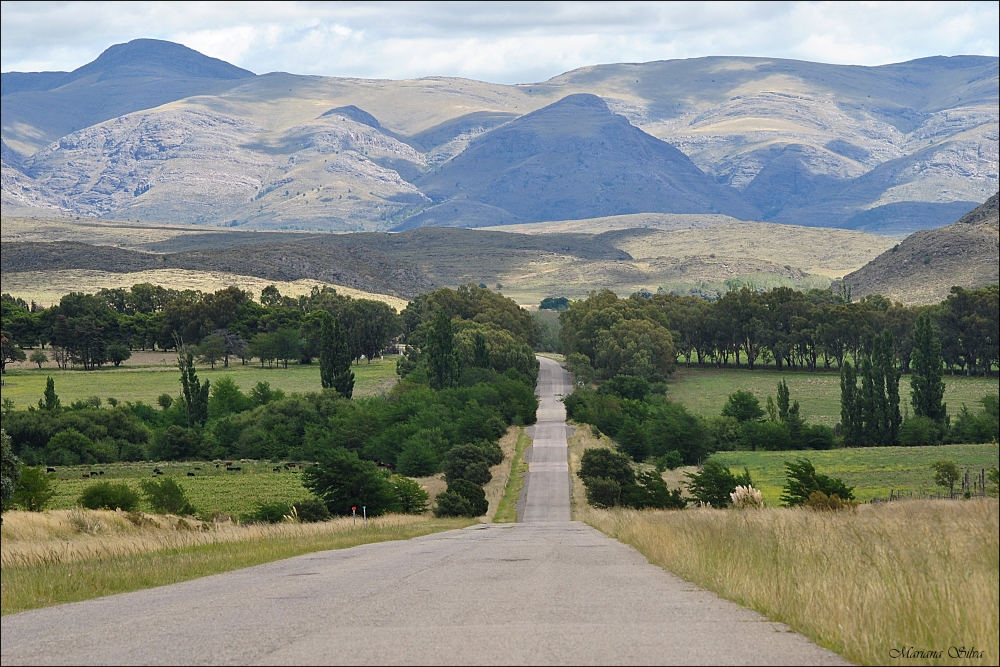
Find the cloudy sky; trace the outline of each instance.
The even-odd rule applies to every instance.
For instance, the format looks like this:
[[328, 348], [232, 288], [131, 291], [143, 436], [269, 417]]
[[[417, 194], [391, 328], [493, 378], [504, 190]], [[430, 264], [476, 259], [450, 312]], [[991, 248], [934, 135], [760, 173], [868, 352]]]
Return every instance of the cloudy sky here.
[[1000, 2], [907, 2], [591, 3], [341, 2], [221, 3], [2, 2], [0, 29], [0, 70], [5, 71], [72, 70], [94, 59], [107, 46], [142, 37], [169, 39], [259, 73], [271, 71], [374, 78], [404, 78], [434, 75], [460, 76], [501, 83], [536, 82], [583, 65], [720, 55], [781, 57], [844, 64], [875, 65], [934, 55], [999, 55]]

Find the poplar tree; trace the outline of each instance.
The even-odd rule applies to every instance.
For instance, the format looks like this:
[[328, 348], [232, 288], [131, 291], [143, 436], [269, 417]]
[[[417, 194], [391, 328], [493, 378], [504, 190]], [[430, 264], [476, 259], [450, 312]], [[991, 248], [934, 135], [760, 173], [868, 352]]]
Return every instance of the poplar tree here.
[[845, 443], [849, 446], [859, 446], [863, 444], [863, 426], [860, 407], [860, 398], [857, 387], [857, 378], [856, 373], [850, 362], [845, 360], [841, 368], [841, 427]]
[[459, 366], [454, 347], [454, 334], [451, 319], [443, 309], [439, 309], [436, 314], [427, 338], [427, 354], [429, 379], [432, 387], [439, 390], [453, 386], [457, 380], [459, 370]]
[[912, 403], [915, 415], [925, 417], [943, 424], [946, 417], [946, 405], [943, 401], [945, 386], [943, 379], [941, 344], [932, 327], [931, 319], [927, 313], [923, 313], [917, 318], [913, 335], [913, 349], [911, 357], [911, 373], [910, 383], [912, 391]]
[[186, 420], [189, 428], [205, 423], [208, 418], [208, 408], [210, 383], [207, 379], [203, 384], [199, 380], [196, 373], [193, 351], [186, 346], [178, 343], [178, 366], [181, 372], [181, 380]]

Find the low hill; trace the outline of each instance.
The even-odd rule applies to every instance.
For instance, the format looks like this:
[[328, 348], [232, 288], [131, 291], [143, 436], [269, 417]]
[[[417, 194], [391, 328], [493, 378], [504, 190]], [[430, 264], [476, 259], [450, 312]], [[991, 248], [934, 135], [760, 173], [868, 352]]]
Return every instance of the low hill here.
[[[466, 150], [436, 170], [418, 179], [415, 184], [433, 200], [468, 200], [500, 209], [525, 222], [584, 218], [644, 212], [683, 213], [721, 213], [752, 220], [758, 212], [743, 202], [736, 191], [718, 184], [677, 149], [631, 125], [623, 116], [612, 113], [601, 98], [588, 94], [575, 94], [510, 122], [472, 141]], [[452, 225], [466, 227], [460, 213]]]
[[855, 297], [876, 293], [906, 304], [927, 304], [939, 302], [947, 296], [952, 286], [959, 286], [971, 289], [997, 283], [1000, 279], [1000, 217], [998, 213], [998, 196], [994, 195], [983, 204], [952, 224], [938, 229], [918, 231], [890, 250], [881, 254], [863, 267], [844, 277], [844, 283], [850, 286]]

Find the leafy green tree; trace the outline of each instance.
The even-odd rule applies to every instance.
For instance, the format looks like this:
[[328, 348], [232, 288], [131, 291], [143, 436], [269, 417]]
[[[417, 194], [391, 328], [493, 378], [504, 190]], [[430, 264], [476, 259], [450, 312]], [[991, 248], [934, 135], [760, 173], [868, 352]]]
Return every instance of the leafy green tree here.
[[156, 513], [181, 515], [193, 515], [195, 511], [188, 499], [187, 494], [179, 483], [173, 477], [165, 477], [161, 480], [142, 480], [141, 486], [151, 507]]
[[4, 332], [0, 332], [0, 373], [6, 373], [6, 364], [13, 362], [25, 361], [26, 357], [22, 349], [16, 345], [12, 339]]
[[489, 468], [500, 463], [503, 459], [502, 450], [494, 443], [482, 444], [463, 444], [452, 447], [444, 457], [443, 469], [445, 473], [445, 478], [449, 483], [458, 479], [465, 479], [483, 486], [493, 478]]
[[426, 356], [428, 367], [428, 374], [432, 388], [439, 390], [453, 386], [458, 379], [459, 365], [455, 352], [453, 327], [451, 319], [444, 309], [440, 309], [435, 316], [430, 330], [427, 337]]
[[304, 523], [322, 522], [330, 519], [331, 515], [326, 505], [322, 500], [313, 497], [302, 500], [293, 504], [292, 506], [300, 521]]
[[107, 360], [112, 362], [115, 367], [119, 367], [123, 362], [128, 360], [132, 355], [132, 353], [128, 346], [121, 343], [112, 343], [107, 346], [106, 354]]
[[209, 402], [209, 416], [214, 419], [242, 412], [251, 408], [253, 404], [250, 398], [243, 394], [239, 387], [231, 377], [225, 376], [220, 378], [211, 386]]
[[353, 506], [360, 513], [364, 505], [369, 516], [376, 516], [389, 512], [399, 511], [399, 502], [394, 489], [387, 477], [373, 462], [361, 460], [356, 453], [340, 448], [325, 452], [318, 465], [307, 468], [303, 473], [303, 485], [325, 502], [332, 515], [351, 516]]
[[54, 389], [54, 380], [50, 375], [46, 380], [46, 388], [43, 395], [43, 398], [39, 400], [38, 408], [43, 410], [52, 411], [58, 410], [60, 407], [60, 400]]
[[398, 472], [411, 477], [423, 477], [432, 475], [440, 469], [441, 462], [438, 452], [445, 448], [447, 444], [440, 429], [422, 429], [406, 440], [396, 462]]
[[751, 421], [759, 421], [764, 417], [765, 413], [761, 407], [758, 399], [753, 393], [745, 390], [739, 390], [729, 395], [728, 399], [721, 412], [722, 416], [732, 417], [741, 423]]
[[671, 491], [658, 472], [650, 471], [645, 471], [637, 474], [635, 484], [630, 485], [623, 489], [621, 501], [623, 505], [637, 509], [683, 509], [686, 505], [680, 487]]
[[621, 488], [635, 483], [635, 474], [630, 463], [629, 458], [614, 450], [603, 448], [592, 448], [584, 451], [581, 461], [581, 467], [577, 474], [584, 481], [594, 478], [602, 478], [614, 480]]
[[352, 397], [354, 385], [354, 375], [351, 369], [351, 353], [347, 338], [338, 320], [323, 311], [319, 311], [326, 315], [322, 318], [320, 336], [320, 365], [321, 383], [324, 388], [333, 388], [342, 396], [349, 399]]
[[726, 467], [714, 460], [708, 460], [702, 467], [701, 471], [694, 473], [684, 473], [689, 480], [687, 484], [689, 492], [698, 502], [706, 504], [716, 508], [724, 508], [731, 504], [731, 499], [730, 495], [738, 485], [746, 486], [753, 485], [748, 471], [745, 469], [743, 475], [735, 475]]
[[225, 339], [221, 334], [213, 333], [203, 339], [196, 349], [199, 359], [203, 363], [207, 363], [214, 370], [216, 363], [223, 360], [226, 356], [226, 343]]
[[14, 455], [10, 438], [3, 429], [0, 429], [0, 512], [5, 511], [9, 500], [15, 492], [19, 481], [22, 469], [20, 460]]
[[800, 458], [795, 461], [785, 463], [786, 481], [781, 499], [787, 506], [794, 506], [806, 504], [814, 492], [819, 492], [829, 497], [836, 495], [842, 501], [853, 500], [853, 487], [846, 486], [841, 479], [827, 476], [817, 472], [811, 462], [804, 458]]
[[948, 488], [953, 488], [954, 484], [960, 479], [961, 475], [957, 465], [953, 460], [940, 460], [931, 465], [934, 473], [934, 478], [935, 484]]
[[44, 351], [40, 349], [37, 349], [32, 352], [29, 359], [32, 363], [36, 363], [41, 370], [41, 366], [49, 361], [48, 357]]
[[397, 497], [400, 511], [405, 514], [421, 514], [428, 509], [429, 494], [416, 481], [402, 475], [394, 475], [388, 479]]
[[54, 494], [51, 485], [51, 481], [42, 467], [30, 467], [26, 466], [21, 469], [21, 475], [17, 485], [17, 489], [11, 498], [11, 503], [28, 511], [40, 512], [44, 509]]
[[912, 400], [915, 415], [943, 423], [947, 414], [946, 405], [943, 401], [945, 389], [943, 378], [943, 360], [941, 354], [941, 344], [934, 332], [930, 316], [925, 312], [918, 315], [913, 335], [913, 348], [910, 359]]

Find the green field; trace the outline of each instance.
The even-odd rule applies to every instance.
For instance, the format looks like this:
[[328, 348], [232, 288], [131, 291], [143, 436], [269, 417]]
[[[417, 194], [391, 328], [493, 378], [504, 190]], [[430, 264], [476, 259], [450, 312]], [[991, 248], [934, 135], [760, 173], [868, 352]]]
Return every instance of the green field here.
[[[75, 507], [78, 499], [86, 486], [95, 482], [94, 478], [82, 478], [83, 473], [104, 471], [99, 480], [119, 481], [123, 480], [141, 493], [140, 481], [152, 477], [153, 467], [158, 467], [167, 476], [176, 477], [199, 514], [205, 517], [216, 511], [236, 517], [255, 511], [260, 504], [275, 502], [292, 503], [311, 495], [301, 484], [301, 473], [296, 469], [272, 472], [273, 464], [265, 462], [243, 462], [235, 461], [233, 465], [240, 466], [241, 471], [226, 472], [224, 463], [218, 469], [213, 462], [116, 463], [92, 466], [59, 467], [56, 474], [52, 474], [54, 495], [48, 506], [51, 509], [69, 509]], [[152, 508], [145, 505], [145, 498], [138, 509], [149, 512]], [[187, 472], [193, 472], [196, 476], [188, 477]]]
[[[103, 399], [110, 397], [123, 401], [143, 401], [152, 405], [162, 393], [177, 395], [180, 391], [180, 374], [176, 366], [155, 366], [110, 368], [93, 371], [73, 370], [25, 369], [9, 370], [3, 377], [2, 398], [14, 400], [16, 409], [24, 409], [37, 403], [44, 391], [47, 376], [53, 377], [57, 393], [63, 406], [95, 395]], [[317, 391], [321, 390], [319, 364], [308, 365], [290, 364], [288, 368], [262, 368], [258, 365], [231, 364], [228, 369], [218, 365], [214, 371], [206, 367], [198, 367], [199, 378], [211, 380], [230, 375], [245, 393], [259, 382], [268, 382], [273, 389], [282, 389], [287, 394]], [[374, 395], [386, 392], [395, 382], [396, 355], [353, 366], [356, 379], [354, 396]]]
[[784, 462], [800, 457], [808, 458], [814, 465], [817, 472], [842, 479], [847, 485], [855, 487], [854, 494], [858, 501], [867, 501], [877, 497], [887, 498], [891, 490], [905, 494], [938, 494], [943, 488], [935, 486], [931, 464], [944, 458], [955, 461], [962, 471], [969, 467], [970, 477], [991, 466], [998, 466], [998, 444], [957, 445], [837, 449], [824, 451], [744, 452], [720, 452], [711, 456], [735, 472], [748, 469], [756, 487], [762, 491], [766, 503], [771, 506], [779, 505], [785, 478]]
[[[800, 401], [802, 416], [809, 422], [833, 426], [840, 421], [840, 381], [838, 372], [791, 372], [766, 369], [751, 371], [743, 369], [687, 368], [679, 365], [677, 370], [668, 381], [668, 397], [683, 404], [696, 414], [707, 417], [719, 415], [730, 393], [740, 390], [752, 391], [764, 406], [767, 395], [775, 396], [777, 383], [783, 378], [788, 384], [792, 400]], [[981, 410], [980, 399], [990, 393], [996, 394], [998, 390], [997, 379], [945, 375], [946, 388], [945, 398], [949, 414], [956, 415], [964, 403], [973, 411]], [[903, 376], [900, 381], [901, 410], [905, 412], [910, 404], [910, 391], [909, 376]]]

